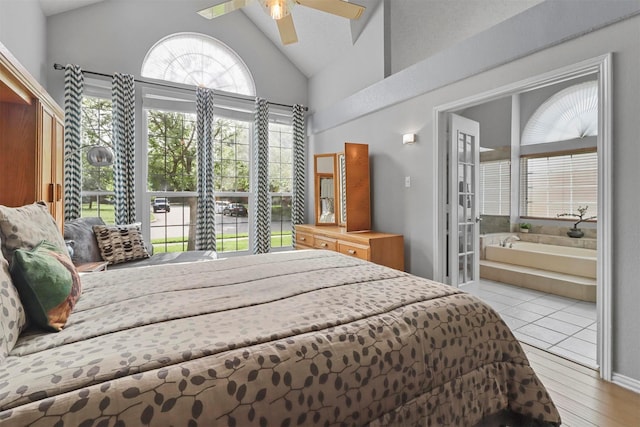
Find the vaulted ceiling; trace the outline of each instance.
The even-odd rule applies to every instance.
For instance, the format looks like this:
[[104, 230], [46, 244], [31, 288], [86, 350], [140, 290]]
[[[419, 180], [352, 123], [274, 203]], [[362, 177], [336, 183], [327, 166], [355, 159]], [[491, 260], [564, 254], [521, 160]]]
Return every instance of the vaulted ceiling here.
[[[368, 22], [371, 16], [383, 0], [350, 0], [367, 8], [359, 20], [353, 21], [316, 10], [300, 6], [294, 7], [292, 14], [298, 36], [298, 43], [282, 46], [276, 24], [265, 12], [258, 2], [254, 2], [239, 11], [235, 11], [230, 13], [244, 13], [289, 59], [302, 73], [309, 77], [314, 75], [325, 67], [347, 53]], [[40, 0], [44, 14], [49, 16], [92, 4], [104, 0]], [[225, 2], [225, 0], [211, 0], [211, 6]], [[194, 19], [202, 19], [197, 15], [194, 9]]]

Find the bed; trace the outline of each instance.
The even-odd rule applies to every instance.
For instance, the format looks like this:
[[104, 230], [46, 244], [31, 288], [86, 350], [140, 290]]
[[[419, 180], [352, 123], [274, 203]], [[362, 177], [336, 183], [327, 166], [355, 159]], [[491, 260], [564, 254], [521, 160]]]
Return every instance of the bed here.
[[479, 299], [458, 289], [330, 251], [303, 250], [180, 264], [133, 268], [82, 275], [82, 294], [63, 330], [56, 333], [28, 330], [23, 332], [0, 368], [0, 425], [23, 426], [279, 426], [283, 425], [472, 426], [500, 413], [519, 414], [537, 425], [560, 425], [559, 415], [545, 389], [529, 365], [524, 352], [500, 317]]

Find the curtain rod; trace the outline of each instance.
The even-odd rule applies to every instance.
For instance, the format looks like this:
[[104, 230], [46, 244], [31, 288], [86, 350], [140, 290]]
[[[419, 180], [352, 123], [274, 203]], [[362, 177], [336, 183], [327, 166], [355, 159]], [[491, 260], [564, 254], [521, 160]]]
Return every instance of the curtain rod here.
[[[163, 87], [175, 89], [180, 89], [185, 90], [194, 91], [196, 90], [188, 87], [180, 87], [170, 84], [166, 83], [156, 82], [133, 78], [135, 82], [153, 85]], [[214, 90], [212, 91], [218, 96], [247, 101], [252, 99], [228, 94], [222, 94]], [[82, 70], [82, 74], [88, 74], [105, 77], [114, 77], [110, 74], [86, 70]], [[271, 105], [290, 108], [294, 107], [291, 105], [267, 101]], [[64, 70], [65, 66], [58, 63], [54, 63], [53, 68], [56, 70]], [[304, 111], [308, 111], [308, 107], [304, 106]]]

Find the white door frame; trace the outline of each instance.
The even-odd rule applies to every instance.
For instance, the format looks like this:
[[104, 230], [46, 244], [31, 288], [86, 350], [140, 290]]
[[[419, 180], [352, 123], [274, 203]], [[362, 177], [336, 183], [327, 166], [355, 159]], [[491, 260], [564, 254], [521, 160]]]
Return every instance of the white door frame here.
[[485, 103], [499, 98], [592, 74], [598, 75], [598, 132], [597, 141], [598, 163], [598, 210], [597, 233], [598, 237], [597, 254], [597, 290], [598, 360], [600, 377], [610, 382], [612, 378], [612, 257], [613, 240], [612, 227], [613, 186], [612, 153], [612, 52], [590, 59], [498, 88], [435, 107], [433, 113], [434, 133], [433, 156], [438, 160], [435, 173], [439, 180], [433, 202], [435, 206], [439, 206], [434, 223], [434, 234], [437, 238], [437, 247], [434, 253], [434, 279], [442, 282], [446, 275], [446, 247], [446, 183], [449, 170], [446, 155], [446, 117], [448, 113]]

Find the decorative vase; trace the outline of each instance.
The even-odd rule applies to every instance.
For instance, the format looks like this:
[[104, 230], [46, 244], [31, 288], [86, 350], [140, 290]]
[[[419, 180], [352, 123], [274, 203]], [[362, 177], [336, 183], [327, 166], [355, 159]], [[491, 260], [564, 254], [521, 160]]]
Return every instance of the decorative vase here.
[[529, 231], [529, 229], [523, 228], [522, 229], [521, 227], [520, 232], [524, 233], [528, 233]]
[[580, 238], [584, 236], [584, 232], [581, 231], [581, 229], [573, 228], [571, 228], [567, 233], [568, 236], [574, 238]]

